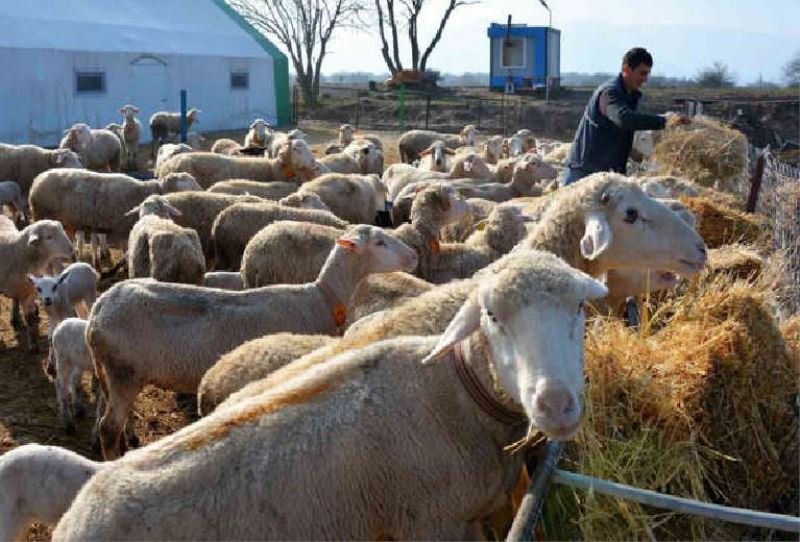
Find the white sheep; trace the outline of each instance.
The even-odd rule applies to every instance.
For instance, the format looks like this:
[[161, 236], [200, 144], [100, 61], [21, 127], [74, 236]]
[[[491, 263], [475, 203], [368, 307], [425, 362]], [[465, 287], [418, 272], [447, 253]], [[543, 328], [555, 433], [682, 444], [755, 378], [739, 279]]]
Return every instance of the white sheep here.
[[342, 174], [328, 173], [302, 185], [297, 193], [313, 193], [319, 196], [332, 213], [341, 219], [351, 223], [358, 223], [373, 224], [377, 211], [383, 211], [385, 207], [386, 195], [386, 188], [377, 175]]
[[646, 176], [632, 179], [639, 184], [648, 195], [658, 198], [677, 198], [682, 196], [693, 197], [699, 197], [701, 193], [700, 187], [690, 180], [685, 178], [670, 176]]
[[109, 130], [101, 129], [91, 129], [86, 123], [79, 123], [66, 130], [58, 148], [73, 150], [78, 154], [82, 162], [87, 169], [117, 172], [121, 170], [122, 160], [122, 145], [118, 136]]
[[46, 276], [37, 277], [30, 274], [29, 279], [36, 289], [37, 296], [41, 301], [48, 316], [48, 338], [52, 339], [55, 328], [61, 322], [67, 318], [77, 316], [86, 319], [97, 297], [97, 283], [100, 278], [91, 265], [81, 262], [77, 262], [70, 265], [57, 276]]
[[270, 123], [260, 118], [256, 118], [250, 125], [244, 140], [244, 147], [254, 147], [265, 148], [270, 146], [272, 135], [271, 127]]
[[271, 202], [264, 201], [257, 203], [244, 202], [234, 204], [220, 212], [210, 228], [210, 236], [213, 240], [213, 251], [217, 270], [235, 270], [239, 268], [244, 250], [251, 238], [262, 228], [278, 220], [287, 220], [318, 223], [343, 229], [348, 223], [325, 210], [293, 208]]
[[124, 149], [126, 168], [129, 170], [136, 170], [139, 148], [141, 129], [141, 125], [138, 119], [134, 116], [140, 112], [139, 108], [130, 104], [126, 104], [118, 110], [123, 116], [123, 123], [121, 129], [122, 140]]
[[28, 350], [33, 351], [37, 349], [36, 339], [37, 333], [36, 325], [38, 318], [36, 314], [36, 289], [27, 277], [32, 274], [41, 274], [49, 263], [58, 258], [70, 259], [74, 257], [73, 247], [62, 226], [58, 221], [46, 220], [35, 222], [19, 232], [8, 217], [0, 215], [0, 293], [14, 300], [12, 321], [15, 325], [19, 320], [18, 310], [21, 304], [27, 329]]
[[162, 164], [156, 171], [158, 178], [172, 172], [187, 172], [194, 176], [202, 187], [206, 189], [216, 182], [229, 179], [246, 179], [266, 182], [273, 181], [291, 181], [301, 183], [316, 177], [320, 166], [315, 160], [308, 144], [300, 140], [296, 140], [282, 147], [276, 158], [227, 156], [209, 152], [195, 152], [174, 156]]
[[201, 284], [205, 273], [205, 258], [199, 237], [195, 230], [177, 225], [172, 221], [172, 217], [179, 217], [181, 212], [160, 195], [151, 195], [138, 206], [128, 211], [125, 215], [138, 215], [139, 219], [132, 228], [129, 235], [127, 253], [129, 278], [143, 278], [150, 277], [163, 282], [179, 282], [189, 284]]
[[206, 272], [203, 278], [202, 286], [210, 288], [214, 288], [228, 290], [239, 291], [244, 289], [244, 285], [241, 273], [239, 272], [221, 271], [215, 271], [213, 272]]
[[299, 187], [296, 183], [283, 181], [263, 182], [255, 181], [244, 179], [230, 179], [228, 180], [216, 182], [207, 189], [208, 192], [215, 193], [238, 195], [251, 195], [260, 197], [265, 199], [277, 201], [296, 192]]
[[64, 448], [34, 444], [26, 444], [7, 452], [0, 457], [0, 541], [23, 541], [27, 539], [28, 530], [35, 521], [54, 526], [68, 508], [83, 485], [96, 473], [106, 466], [102, 463], [92, 461]]
[[51, 150], [32, 145], [8, 145], [0, 143], [0, 179], [14, 181], [19, 185], [23, 196], [27, 196], [35, 177], [46, 170], [56, 168], [82, 168], [83, 166], [77, 154], [69, 149], [59, 149]]
[[503, 156], [507, 158], [513, 158], [518, 157], [525, 153], [525, 138], [515, 135], [508, 138], [503, 139], [502, 146]]
[[295, 192], [278, 200], [279, 204], [286, 207], [291, 207], [305, 209], [313, 209], [325, 211], [332, 214], [331, 210], [316, 193], [310, 192]]
[[22, 196], [22, 192], [19, 184], [13, 181], [2, 181], [0, 184], [0, 215], [4, 206], [6, 206], [11, 210], [14, 220], [18, 221], [26, 219], [28, 207], [26, 199]]
[[55, 370], [55, 385], [58, 407], [63, 426], [68, 433], [75, 433], [75, 416], [84, 409], [79, 398], [82, 374], [89, 372], [94, 376], [94, 369], [90, 351], [85, 336], [87, 321], [80, 318], [66, 318], [58, 324], [53, 333], [50, 355], [47, 364]]
[[417, 263], [414, 251], [374, 226], [353, 226], [341, 237], [315, 282], [303, 285], [279, 285], [237, 292], [151, 281], [128, 280], [113, 286], [98, 299], [90, 316], [87, 337], [101, 384], [107, 396], [106, 410], [100, 422], [100, 433], [103, 455], [107, 460], [121, 455], [120, 436], [127, 413], [139, 390], [148, 383], [187, 393], [195, 391], [204, 373], [225, 352], [252, 338], [279, 331], [335, 334], [346, 323], [349, 300], [358, 282], [370, 273], [413, 269]]
[[466, 145], [473, 146], [477, 135], [477, 130], [474, 125], [467, 125], [462, 128], [459, 134], [443, 134], [438, 132], [427, 130], [411, 130], [403, 133], [398, 140], [398, 145], [401, 161], [405, 163], [410, 163], [420, 158], [420, 153], [429, 147], [434, 141], [444, 141], [448, 149], [454, 149]]
[[506, 201], [512, 198], [523, 196], [537, 196], [542, 194], [541, 180], [554, 180], [557, 176], [557, 170], [541, 160], [536, 154], [529, 153], [522, 156], [515, 166], [511, 181], [509, 184], [483, 182], [473, 179], [459, 179], [452, 181], [451, 185], [463, 196], [469, 198], [480, 198], [498, 202]]
[[[167, 143], [172, 135], [179, 133], [181, 113], [176, 112], [159, 111], [150, 116], [149, 124], [152, 140], [151, 147], [152, 155], [155, 156], [155, 150], [157, 146]], [[198, 115], [201, 111], [193, 107], [187, 111], [186, 118], [186, 130], [188, 131], [195, 122], [198, 122]]]
[[[407, 185], [422, 181], [433, 182], [450, 179], [457, 179], [466, 178], [481, 179], [485, 182], [491, 182], [497, 178], [495, 174], [485, 161], [473, 153], [466, 153], [455, 157], [452, 161], [449, 172], [444, 172], [425, 170], [406, 164], [392, 164], [383, 172], [382, 181], [387, 187], [387, 200], [394, 202]], [[510, 172], [503, 182], [508, 182], [511, 178]], [[513, 170], [513, 164], [509, 164], [509, 171]]]
[[69, 232], [85, 231], [107, 234], [109, 244], [123, 246], [136, 219], [124, 215], [131, 209], [139, 204], [149, 195], [189, 190], [200, 190], [200, 185], [188, 174], [171, 174], [157, 180], [141, 181], [122, 174], [109, 174], [80, 169], [57, 169], [41, 173], [34, 181], [29, 198], [30, 209], [33, 219], [48, 218], [61, 221]]
[[[342, 152], [338, 153], [327, 154], [318, 160], [316, 161], [325, 166], [333, 173], [350, 174], [357, 174], [362, 172], [366, 167], [363, 168], [359, 157], [354, 158], [349, 154]], [[362, 160], [365, 164], [367, 160]]]
[[[89, 481], [54, 531], [55, 540], [68, 536], [81, 539], [208, 537], [213, 538], [340, 539], [382, 538], [403, 539], [462, 539], [480, 536], [480, 511], [492, 511], [514, 485], [525, 455], [509, 453], [505, 447], [540, 430], [552, 439], [568, 439], [580, 428], [583, 378], [583, 300], [605, 294], [604, 286], [549, 254], [527, 252], [482, 276], [474, 294], [466, 301], [441, 337], [406, 337], [351, 351], [256, 397], [236, 403], [236, 408], [219, 408], [212, 415], [113, 464]], [[478, 405], [457, 370], [466, 371], [500, 407], [502, 415]], [[187, 506], [165, 506], [178, 494]], [[264, 473], [282, 473], [278, 483]]]
[[301, 129], [292, 129], [288, 133], [280, 132], [273, 132], [269, 150], [268, 156], [273, 158], [277, 157], [280, 150], [287, 142], [298, 140], [306, 141], [306, 135]]
[[158, 171], [165, 162], [170, 158], [178, 154], [194, 152], [194, 150], [190, 145], [183, 143], [175, 144], [171, 143], [167, 143], [159, 147], [154, 168], [154, 171]]
[[238, 142], [227, 138], [222, 138], [215, 141], [210, 150], [211, 153], [233, 156], [241, 156], [241, 147]]
[[427, 171], [433, 171], [445, 173], [450, 170], [448, 163], [448, 156], [455, 155], [455, 151], [446, 147], [445, 142], [441, 141], [435, 141], [427, 148], [420, 152], [420, 161], [417, 167], [422, 170]]

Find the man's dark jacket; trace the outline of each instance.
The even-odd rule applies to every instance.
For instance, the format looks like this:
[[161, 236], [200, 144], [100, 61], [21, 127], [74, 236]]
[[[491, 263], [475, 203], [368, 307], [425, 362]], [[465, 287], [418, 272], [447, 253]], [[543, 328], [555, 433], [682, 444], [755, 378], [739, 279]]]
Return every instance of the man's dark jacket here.
[[[637, 113], [636, 110], [642, 94], [638, 90], [628, 94], [624, 86], [622, 76], [620, 75], [603, 84], [595, 90], [585, 110], [580, 124], [575, 134], [567, 164], [571, 168], [580, 170], [586, 175], [596, 172], [609, 170], [624, 174], [632, 144], [634, 131], [639, 130], [664, 129], [666, 120], [663, 116]], [[603, 93], [607, 95], [607, 116], [601, 112], [600, 100]]]

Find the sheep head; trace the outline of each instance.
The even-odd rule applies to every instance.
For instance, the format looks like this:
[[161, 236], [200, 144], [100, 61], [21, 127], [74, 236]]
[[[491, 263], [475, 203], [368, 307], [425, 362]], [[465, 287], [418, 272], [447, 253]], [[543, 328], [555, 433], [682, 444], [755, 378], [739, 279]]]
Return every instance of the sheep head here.
[[64, 132], [67, 136], [68, 148], [69, 148], [78, 152], [83, 152], [87, 149], [92, 137], [90, 127], [84, 123], [75, 124]]
[[279, 199], [279, 204], [289, 207], [330, 211], [330, 209], [316, 193], [299, 191]]
[[202, 112], [202, 111], [196, 108], [190, 108], [186, 115], [187, 123], [187, 129], [195, 123], [199, 123], [198, 114]]
[[130, 120], [134, 119], [134, 115], [140, 112], [139, 108], [129, 104], [127, 104], [119, 109], [119, 113], [121, 113], [125, 119]]
[[566, 440], [575, 434], [580, 424], [582, 407], [581, 398], [584, 384], [583, 365], [584, 321], [583, 304], [585, 300], [605, 296], [608, 290], [602, 283], [571, 267], [552, 254], [533, 250], [518, 250], [507, 255], [475, 275], [476, 288], [450, 323], [433, 350], [422, 362], [427, 363], [441, 356], [474, 332], [480, 331], [488, 342], [494, 370], [504, 391], [521, 406], [529, 420], [529, 435], [538, 429], [554, 440]]
[[491, 164], [496, 164], [501, 157], [503, 151], [502, 146], [503, 138], [500, 136], [491, 136], [483, 145], [485, 151], [486, 161]]
[[183, 172], [172, 172], [158, 180], [161, 194], [186, 191], [202, 191], [203, 189], [191, 174]]
[[418, 263], [416, 252], [401, 241], [389, 235], [379, 227], [368, 225], [352, 226], [336, 243], [336, 249], [349, 255], [361, 257], [364, 262], [364, 267], [373, 273], [381, 273], [399, 271], [409, 272], [414, 270]]
[[592, 202], [585, 215], [585, 231], [580, 243], [580, 253], [585, 259], [602, 261], [601, 270], [616, 269], [661, 269], [685, 275], [694, 275], [705, 267], [707, 256], [705, 243], [693, 227], [663, 203], [646, 195], [639, 186], [618, 175], [600, 174], [594, 179], [586, 179], [581, 182], [596, 182], [587, 195]]
[[426, 149], [421, 152], [419, 156], [423, 157], [430, 156], [430, 165], [429, 169], [432, 171], [447, 172], [446, 160], [447, 161], [446, 156], [456, 154], [453, 150], [447, 148], [444, 142], [440, 141], [435, 141]]
[[354, 131], [353, 127], [349, 124], [342, 124], [339, 128], [339, 141], [341, 146], [345, 147], [351, 143], [353, 139], [353, 135]]
[[403, 196], [413, 198], [410, 214], [411, 222], [428, 221], [433, 223], [431, 225], [440, 229], [446, 225], [456, 223], [460, 221], [471, 213], [471, 208], [464, 198], [460, 197], [452, 187], [443, 183], [437, 183], [428, 186], [417, 192]]
[[125, 216], [131, 216], [138, 215], [139, 219], [150, 214], [165, 219], [182, 216], [181, 211], [171, 205], [167, 199], [160, 195], [155, 194], [149, 196], [140, 204], [125, 213]]
[[53, 220], [40, 220], [26, 227], [22, 233], [23, 237], [27, 238], [27, 245], [34, 248], [40, 257], [40, 261], [56, 259], [73, 259], [75, 255], [72, 244], [68, 237], [61, 223]]
[[280, 149], [278, 153], [278, 159], [281, 165], [286, 171], [305, 170], [314, 170], [316, 163], [311, 148], [303, 139], [293, 139], [286, 142]]
[[56, 149], [52, 151], [52, 160], [51, 160], [53, 167], [72, 168], [84, 168], [77, 154], [70, 149]]
[[477, 129], [473, 124], [469, 124], [464, 126], [460, 132], [459, 137], [461, 144], [467, 146], [473, 146], [478, 133]]

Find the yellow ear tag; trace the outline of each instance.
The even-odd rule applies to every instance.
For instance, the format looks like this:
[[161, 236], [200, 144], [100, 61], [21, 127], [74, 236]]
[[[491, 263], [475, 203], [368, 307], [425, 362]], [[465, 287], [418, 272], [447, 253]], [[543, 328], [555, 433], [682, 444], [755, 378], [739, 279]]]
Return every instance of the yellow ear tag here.
[[333, 307], [332, 312], [335, 322], [337, 326], [343, 326], [346, 322], [347, 317], [345, 304], [338, 303]]
[[485, 222], [481, 222], [477, 224], [476, 229], [478, 231], [482, 231], [485, 229], [486, 225], [486, 223]]
[[438, 239], [432, 239], [429, 246], [432, 253], [438, 254], [440, 251], [440, 243]]

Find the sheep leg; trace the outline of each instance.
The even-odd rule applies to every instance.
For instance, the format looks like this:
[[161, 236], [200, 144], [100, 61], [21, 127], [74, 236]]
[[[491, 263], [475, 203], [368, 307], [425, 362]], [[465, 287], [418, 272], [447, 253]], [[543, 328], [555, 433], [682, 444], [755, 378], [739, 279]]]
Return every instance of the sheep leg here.
[[105, 381], [106, 397], [106, 404], [105, 411], [100, 421], [99, 430], [102, 454], [105, 460], [111, 460], [120, 457], [125, 451], [125, 442], [121, 440], [125, 427], [128, 414], [141, 387], [138, 383], [126, 382], [124, 384], [107, 372]]
[[75, 430], [75, 425], [72, 404], [73, 399], [70, 388], [70, 370], [60, 358], [56, 360], [56, 394], [59, 412], [62, 424], [65, 430], [69, 434], [74, 434]]
[[15, 297], [12, 301], [11, 316], [11, 320], [10, 318], [11, 323], [14, 328], [18, 328], [22, 325], [22, 321], [20, 315], [20, 305], [18, 300]]
[[105, 410], [106, 403], [105, 398], [105, 394], [100, 383], [100, 380], [96, 374], [92, 374], [92, 389], [95, 399], [95, 423], [92, 430], [90, 439], [92, 451], [101, 452], [99, 425], [102, 415]]
[[85, 245], [85, 241], [84, 232], [81, 230], [75, 232], [75, 237], [74, 235], [76, 245], [77, 255], [78, 260], [82, 260]]
[[27, 349], [29, 353], [38, 353], [38, 332], [39, 316], [36, 309], [35, 298], [35, 294], [29, 297], [20, 301], [22, 308], [26, 327], [27, 345]]

